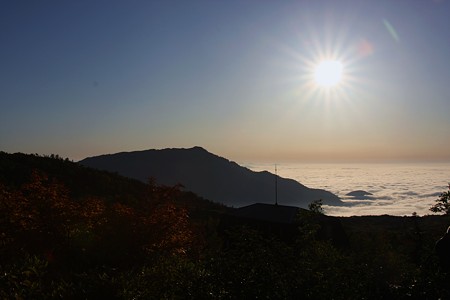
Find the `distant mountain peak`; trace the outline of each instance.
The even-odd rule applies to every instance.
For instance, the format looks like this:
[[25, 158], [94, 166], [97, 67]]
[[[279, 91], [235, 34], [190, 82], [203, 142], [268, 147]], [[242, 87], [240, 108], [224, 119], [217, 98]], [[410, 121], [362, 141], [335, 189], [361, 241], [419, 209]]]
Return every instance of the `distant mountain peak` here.
[[[191, 148], [183, 148], [153, 149], [142, 151], [126, 152], [87, 158], [78, 163], [98, 169], [116, 172], [121, 175], [137, 179], [146, 182], [150, 176], [155, 178], [158, 184], [173, 185], [180, 183], [187, 189], [207, 199], [227, 205], [236, 207], [258, 203], [275, 203], [275, 174], [268, 172], [255, 172], [236, 163], [212, 153], [199, 146], [195, 146]], [[294, 180], [278, 177], [278, 203], [285, 205], [291, 205], [306, 208], [312, 201], [322, 199], [327, 205], [341, 205], [342, 203], [337, 196], [327, 191], [318, 189], [311, 189]]]
[[207, 152], [209, 153], [206, 149], [200, 146], [195, 146], [191, 148], [190, 149], [198, 151]]

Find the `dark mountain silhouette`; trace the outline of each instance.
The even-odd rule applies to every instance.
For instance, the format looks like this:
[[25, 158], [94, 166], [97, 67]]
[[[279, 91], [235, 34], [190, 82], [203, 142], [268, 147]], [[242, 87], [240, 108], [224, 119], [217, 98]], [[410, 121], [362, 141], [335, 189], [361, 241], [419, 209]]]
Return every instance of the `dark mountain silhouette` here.
[[[266, 171], [260, 172], [255, 172], [226, 159], [213, 154], [200, 147], [195, 147], [188, 149], [169, 149], [128, 152], [92, 157], [81, 160], [79, 163], [86, 166], [118, 173], [125, 176], [143, 181], [147, 181], [151, 177], [155, 178], [158, 184], [173, 185], [180, 183], [187, 189], [207, 199], [227, 205], [237, 207], [257, 203], [275, 203], [275, 175]], [[278, 203], [285, 205], [292, 205], [305, 208], [308, 204], [314, 200], [322, 199], [326, 205], [341, 205], [342, 203], [337, 196], [327, 191], [319, 189], [311, 189], [294, 180], [278, 177]]]

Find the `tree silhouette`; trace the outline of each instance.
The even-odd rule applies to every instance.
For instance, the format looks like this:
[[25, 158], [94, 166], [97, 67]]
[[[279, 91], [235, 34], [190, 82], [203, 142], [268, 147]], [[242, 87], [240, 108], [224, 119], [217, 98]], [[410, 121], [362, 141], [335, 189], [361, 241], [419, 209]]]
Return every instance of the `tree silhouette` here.
[[443, 212], [444, 214], [449, 215], [450, 215], [450, 202], [449, 204], [450, 196], [450, 183], [449, 185], [449, 189], [447, 192], [443, 192], [436, 201], [436, 204], [431, 207], [430, 210], [435, 213]]
[[321, 199], [317, 200], [315, 200], [311, 202], [308, 206], [308, 208], [312, 213], [319, 214], [324, 214], [324, 210], [322, 206], [323, 206], [323, 200]]

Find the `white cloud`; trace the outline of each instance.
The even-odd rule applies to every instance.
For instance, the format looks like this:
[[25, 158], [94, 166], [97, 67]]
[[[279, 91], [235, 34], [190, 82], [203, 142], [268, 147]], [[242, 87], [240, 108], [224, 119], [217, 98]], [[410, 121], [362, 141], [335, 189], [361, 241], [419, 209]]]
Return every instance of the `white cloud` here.
[[[450, 177], [450, 164], [365, 164], [361, 165], [327, 164], [284, 164], [278, 165], [278, 174], [283, 177], [292, 178], [311, 188], [322, 188], [330, 191], [341, 197], [345, 205], [340, 207], [324, 206], [327, 214], [337, 216], [366, 215], [379, 215], [383, 214], [396, 215], [411, 215], [414, 211], [419, 215], [431, 214], [429, 209], [441, 193], [447, 190]], [[347, 193], [356, 190], [364, 190], [373, 194], [370, 198], [361, 200], [346, 196]], [[267, 165], [252, 164], [251, 169], [256, 170], [267, 169]]]

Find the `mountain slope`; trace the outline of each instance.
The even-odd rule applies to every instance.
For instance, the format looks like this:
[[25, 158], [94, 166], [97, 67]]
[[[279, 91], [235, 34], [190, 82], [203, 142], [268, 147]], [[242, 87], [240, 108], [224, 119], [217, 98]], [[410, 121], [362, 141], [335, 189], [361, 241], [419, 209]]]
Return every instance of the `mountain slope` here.
[[[242, 206], [258, 202], [263, 203], [274, 203], [275, 195], [275, 176], [267, 171], [255, 172], [248, 169], [226, 159], [213, 154], [200, 147], [195, 147], [188, 149], [169, 149], [126, 152], [87, 158], [79, 162], [80, 164], [98, 169], [116, 172], [122, 175], [143, 181], [147, 181], [149, 177], [154, 177], [159, 184], [172, 185], [179, 183], [183, 184], [185, 188], [207, 199], [227, 205], [236, 206]], [[305, 208], [313, 200], [324, 199], [324, 204], [333, 205], [341, 205], [342, 203], [336, 195], [324, 190], [308, 188], [294, 180], [278, 177], [278, 203], [286, 205], [293, 205]]]
[[[0, 185], [12, 190], [19, 190], [31, 181], [33, 172], [48, 176], [48, 182], [61, 184], [66, 188], [70, 199], [77, 202], [90, 197], [103, 199], [110, 203], [120, 203], [136, 208], [144, 207], [151, 198], [161, 195], [149, 195], [149, 186], [138, 180], [113, 173], [87, 167], [71, 161], [62, 159], [58, 156], [45, 157], [29, 154], [18, 153], [10, 154], [0, 151]], [[188, 209], [191, 218], [206, 217], [230, 210], [225, 207], [202, 198], [191, 192], [181, 192], [169, 198], [175, 205]], [[152, 192], [156, 190], [161, 194], [168, 194], [175, 190], [171, 187], [162, 187], [155, 185]], [[0, 201], [2, 196], [0, 190]]]

